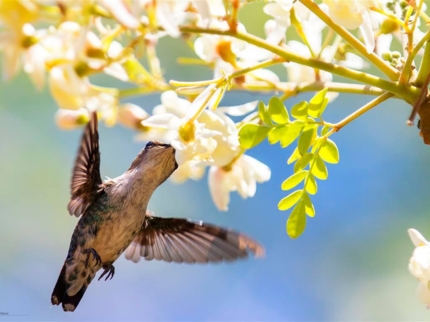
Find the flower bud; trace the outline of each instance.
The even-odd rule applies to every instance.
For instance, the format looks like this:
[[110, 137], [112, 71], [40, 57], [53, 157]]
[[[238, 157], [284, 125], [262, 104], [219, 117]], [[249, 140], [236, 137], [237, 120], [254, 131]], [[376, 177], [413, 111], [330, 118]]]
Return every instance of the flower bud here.
[[65, 130], [71, 130], [81, 126], [89, 122], [89, 118], [90, 120], [88, 109], [81, 108], [77, 110], [70, 110], [60, 109], [56, 112], [55, 117], [55, 121], [58, 127]]
[[138, 106], [131, 103], [127, 103], [120, 106], [118, 112], [118, 120], [121, 124], [125, 126], [136, 130], [141, 129], [143, 125], [140, 123], [144, 120], [149, 117], [148, 113]]

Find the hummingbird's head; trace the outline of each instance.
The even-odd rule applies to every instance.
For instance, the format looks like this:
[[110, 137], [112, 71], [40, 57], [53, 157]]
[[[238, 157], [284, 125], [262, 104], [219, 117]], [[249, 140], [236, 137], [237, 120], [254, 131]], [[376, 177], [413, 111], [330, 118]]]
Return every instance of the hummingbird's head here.
[[163, 182], [177, 169], [178, 165], [175, 158], [175, 149], [169, 144], [162, 143], [157, 141], [149, 141], [145, 147], [139, 154], [133, 162], [129, 170], [133, 169], [138, 168], [143, 171], [147, 177], [152, 177], [155, 181], [160, 181], [160, 185]]

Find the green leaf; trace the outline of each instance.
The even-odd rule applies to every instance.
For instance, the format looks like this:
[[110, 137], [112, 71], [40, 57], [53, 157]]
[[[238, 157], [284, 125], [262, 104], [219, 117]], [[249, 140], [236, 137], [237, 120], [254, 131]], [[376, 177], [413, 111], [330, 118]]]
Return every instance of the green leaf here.
[[291, 108], [291, 112], [292, 116], [296, 118], [296, 119], [307, 120], [308, 112], [308, 103], [305, 101], [303, 101], [296, 104]]
[[295, 173], [285, 180], [282, 184], [282, 190], [289, 190], [293, 188], [302, 182], [306, 176], [308, 172], [307, 170], [303, 170], [296, 173]]
[[314, 157], [314, 154], [310, 153], [306, 153], [305, 155], [298, 159], [295, 165], [294, 166], [294, 172], [297, 172], [305, 168], [311, 161]]
[[324, 89], [318, 92], [309, 102], [308, 112], [310, 116], [314, 117], [318, 117], [321, 115], [325, 108], [329, 100], [325, 98], [328, 89], [324, 87]]
[[338, 149], [336, 145], [332, 140], [328, 139], [321, 146], [319, 154], [323, 160], [329, 163], [335, 164], [339, 162], [339, 153]]
[[285, 124], [289, 122], [289, 117], [288, 112], [283, 103], [279, 98], [275, 96], [270, 99], [268, 107], [268, 112], [272, 120], [276, 123], [281, 124]]
[[306, 220], [305, 203], [301, 200], [295, 207], [291, 213], [289, 219], [288, 217], [286, 228], [288, 235], [292, 238], [296, 238], [300, 236], [303, 232], [306, 226]]
[[278, 126], [271, 128], [269, 133], [268, 134], [268, 140], [270, 144], [275, 144], [285, 135], [288, 130], [287, 126]]
[[305, 192], [303, 195], [302, 199], [305, 205], [305, 211], [308, 216], [313, 217], [315, 216], [315, 210], [311, 200], [308, 194], [308, 193]]
[[316, 155], [315, 158], [315, 160], [311, 170], [312, 174], [316, 177], [321, 180], [324, 180], [328, 178], [328, 171], [326, 166], [322, 158], [318, 155]]
[[288, 160], [287, 159], [287, 164], [290, 164], [299, 159], [301, 156], [299, 152], [297, 146], [295, 149]]
[[321, 136], [324, 136], [332, 129], [326, 125], [322, 128], [321, 132]]
[[254, 147], [263, 141], [266, 137], [270, 129], [269, 127], [259, 125], [250, 123], [242, 125], [239, 131], [239, 141], [242, 148], [249, 149]]
[[260, 118], [264, 123], [268, 125], [272, 125], [272, 124], [269, 113], [268, 114], [267, 108], [263, 102], [261, 100], [258, 105], [258, 113]]
[[300, 134], [304, 126], [303, 122], [301, 121], [295, 121], [290, 124], [285, 127], [287, 127], [287, 131], [283, 136], [280, 141], [281, 146], [284, 148], [291, 144], [291, 143], [295, 141]]
[[307, 179], [305, 189], [309, 194], [315, 195], [317, 192], [318, 188], [317, 183], [313, 174], [311, 173], [310, 173]]
[[312, 146], [312, 148], [311, 153], [315, 153], [319, 147], [319, 145], [323, 142], [321, 142], [323, 138], [321, 137], [317, 137], [314, 142]]
[[308, 150], [309, 149], [316, 134], [316, 127], [309, 129], [301, 133], [299, 138], [298, 141], [298, 149], [301, 155], [303, 156]]
[[302, 188], [301, 190], [297, 190], [291, 193], [287, 196], [282, 199], [278, 204], [278, 209], [282, 211], [288, 210], [290, 208], [295, 204], [296, 204], [301, 197], [303, 192]]

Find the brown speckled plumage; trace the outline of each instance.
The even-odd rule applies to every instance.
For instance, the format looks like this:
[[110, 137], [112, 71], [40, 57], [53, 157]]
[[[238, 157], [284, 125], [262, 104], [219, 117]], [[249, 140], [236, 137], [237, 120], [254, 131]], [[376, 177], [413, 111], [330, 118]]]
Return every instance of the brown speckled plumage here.
[[175, 151], [170, 145], [157, 142], [149, 142], [136, 158], [128, 170], [119, 177], [102, 182], [99, 171], [100, 161], [97, 122], [97, 115], [93, 113], [91, 120], [85, 129], [73, 172], [71, 188], [72, 194], [68, 209], [71, 215], [81, 216], [72, 236], [68, 254], [59, 276], [51, 297], [52, 304], [57, 305], [61, 303], [65, 311], [74, 311], [97, 272], [103, 268], [103, 278], [112, 278], [115, 271], [113, 264], [125, 250], [127, 259], [137, 262], [141, 256], [148, 260], [154, 259], [167, 261], [193, 263], [217, 262], [223, 260], [229, 261], [248, 256], [249, 250], [257, 256], [264, 255], [264, 249], [258, 243], [239, 233], [208, 224], [198, 223], [178, 218], [161, 218], [152, 216], [147, 210], [147, 205], [154, 190], [170, 176], [177, 167], [175, 159]]

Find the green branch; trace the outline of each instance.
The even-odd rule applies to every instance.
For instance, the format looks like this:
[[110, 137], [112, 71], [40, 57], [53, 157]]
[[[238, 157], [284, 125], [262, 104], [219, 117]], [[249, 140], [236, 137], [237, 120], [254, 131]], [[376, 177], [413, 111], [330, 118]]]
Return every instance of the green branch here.
[[421, 63], [417, 77], [415, 82], [414, 83], [415, 86], [420, 87], [424, 84], [427, 76], [430, 70], [430, 29], [420, 42], [421, 44], [421, 41], [426, 42], [424, 53], [422, 58]]
[[337, 132], [343, 128], [345, 126], [362, 115], [376, 106], [380, 104], [393, 96], [393, 94], [391, 93], [386, 92], [365, 105], [339, 122], [333, 125], [333, 129], [336, 133]]
[[304, 5], [324, 22], [337, 33], [357, 50], [360, 54], [368, 60], [376, 67], [379, 69], [392, 80], [397, 80], [399, 76], [399, 72], [394, 68], [389, 65], [377, 55], [374, 53], [368, 53], [366, 48], [362, 42], [361, 42], [355, 37], [347, 30], [343, 27], [333, 22], [333, 20], [315, 3], [311, 0], [299, 0]]
[[180, 27], [182, 32], [220, 35], [229, 36], [242, 40], [248, 43], [267, 50], [289, 61], [314, 68], [319, 69], [348, 78], [363, 83], [388, 91], [400, 97], [412, 105], [415, 101], [419, 94], [419, 89], [412, 86], [408, 87], [402, 86], [396, 82], [382, 79], [373, 75], [351, 69], [338, 65], [322, 61], [322, 60], [311, 58], [307, 58], [279, 46], [273, 45], [258, 37], [247, 33], [237, 32], [231, 32], [230, 30], [206, 29], [195, 27]]

